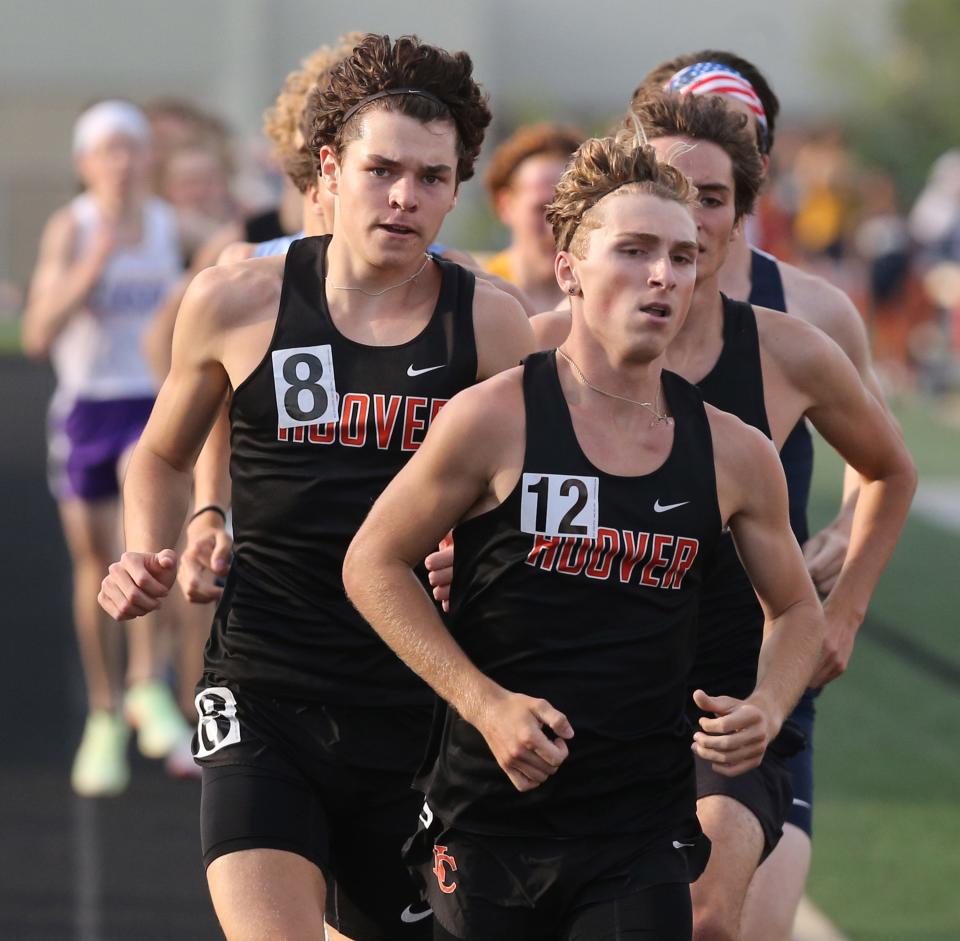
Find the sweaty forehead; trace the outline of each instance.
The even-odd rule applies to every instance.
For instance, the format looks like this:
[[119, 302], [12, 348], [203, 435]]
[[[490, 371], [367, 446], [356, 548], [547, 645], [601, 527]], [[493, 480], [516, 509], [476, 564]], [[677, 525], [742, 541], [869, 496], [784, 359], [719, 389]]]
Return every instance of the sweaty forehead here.
[[711, 141], [691, 139], [683, 136], [672, 136], [653, 139], [650, 143], [657, 153], [659, 159], [676, 167], [696, 184], [718, 184], [733, 186], [733, 171], [731, 159], [724, 149]]
[[656, 236], [669, 243], [692, 240], [696, 238], [696, 224], [689, 209], [679, 202], [644, 192], [627, 190], [610, 194], [595, 209], [594, 219], [605, 232], [606, 236], [613, 238], [625, 233], [640, 233]]
[[407, 115], [379, 110], [361, 114], [359, 131], [360, 135], [353, 145], [368, 153], [374, 153], [401, 162], [411, 161], [426, 164], [445, 163], [455, 167], [457, 150], [457, 131], [452, 121], [441, 119], [425, 122]]

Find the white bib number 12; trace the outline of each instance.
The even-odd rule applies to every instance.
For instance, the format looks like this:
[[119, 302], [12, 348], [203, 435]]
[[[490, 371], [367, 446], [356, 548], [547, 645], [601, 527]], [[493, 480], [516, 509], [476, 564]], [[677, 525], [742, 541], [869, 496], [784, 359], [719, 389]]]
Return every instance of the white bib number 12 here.
[[339, 419], [339, 405], [334, 376], [331, 344], [310, 347], [294, 348], [273, 351], [272, 357], [279, 428], [286, 428], [335, 422]]
[[528, 533], [556, 536], [596, 538], [598, 522], [598, 499], [599, 479], [595, 477], [580, 477], [552, 474], [524, 473], [522, 484], [521, 515], [521, 530]]

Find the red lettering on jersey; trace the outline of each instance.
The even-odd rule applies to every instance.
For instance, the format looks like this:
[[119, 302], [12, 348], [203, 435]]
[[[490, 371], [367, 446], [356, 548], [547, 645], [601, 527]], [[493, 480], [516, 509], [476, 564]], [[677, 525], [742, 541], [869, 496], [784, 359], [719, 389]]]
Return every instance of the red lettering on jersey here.
[[361, 447], [365, 444], [367, 432], [367, 420], [369, 412], [370, 400], [369, 395], [362, 393], [349, 393], [344, 397], [341, 411], [340, 434], [340, 442], [343, 446], [354, 447]]
[[278, 441], [287, 441], [289, 429], [286, 427], [278, 427]]
[[374, 409], [378, 448], [384, 451], [388, 448], [399, 412], [402, 396], [398, 395], [391, 395], [387, 404], [386, 396], [382, 394], [374, 394]]
[[304, 443], [306, 434], [305, 427], [307, 426], [299, 425], [293, 428], [293, 440], [297, 443]]
[[432, 870], [436, 877], [440, 890], [445, 894], [453, 893], [457, 887], [457, 882], [446, 882], [446, 876], [458, 870], [455, 857], [449, 854], [447, 847], [435, 844], [434, 849], [434, 866]]
[[558, 548], [562, 542], [562, 538], [537, 534], [534, 538], [534, 543], [526, 559], [526, 563], [532, 566], [538, 566], [546, 570], [552, 570], [557, 553]]
[[623, 532], [624, 543], [623, 556], [620, 563], [620, 579], [622, 583], [628, 583], [636, 566], [640, 563], [646, 552], [649, 539], [649, 534], [645, 532], [633, 533], [630, 529]]
[[587, 538], [575, 537], [566, 537], [561, 549], [556, 571], [559, 573], [577, 575], [582, 571], [587, 560], [593, 541]]
[[423, 439], [415, 440], [414, 434], [424, 429], [427, 423], [425, 419], [416, 417], [417, 410], [425, 408], [429, 401], [426, 397], [412, 396], [406, 398], [404, 412], [402, 446], [403, 451], [416, 451]]
[[662, 587], [667, 588], [679, 589], [686, 573], [692, 566], [697, 556], [699, 547], [699, 540], [687, 537], [677, 537], [675, 550], [672, 564], [662, 578]]
[[309, 426], [309, 432], [308, 439], [311, 444], [323, 444], [328, 445], [333, 443], [336, 437], [338, 423], [327, 423], [325, 424], [317, 424]]
[[642, 570], [639, 583], [648, 587], [660, 587], [660, 582], [657, 576], [653, 575], [653, 569], [664, 567], [669, 564], [669, 560], [663, 554], [665, 549], [674, 543], [674, 536], [654, 533], [652, 544], [651, 557]]
[[430, 423], [432, 423], [443, 406], [447, 404], [449, 400], [443, 399], [432, 399], [431, 404]]
[[585, 573], [588, 577], [605, 580], [609, 578], [614, 559], [620, 548], [620, 535], [617, 530], [599, 527], [597, 534]]

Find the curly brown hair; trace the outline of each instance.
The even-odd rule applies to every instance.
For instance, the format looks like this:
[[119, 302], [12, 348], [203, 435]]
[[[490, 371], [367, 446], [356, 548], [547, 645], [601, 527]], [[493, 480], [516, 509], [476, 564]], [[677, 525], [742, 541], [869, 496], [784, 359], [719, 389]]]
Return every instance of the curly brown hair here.
[[316, 181], [316, 171], [313, 158], [306, 146], [302, 127], [307, 99], [312, 87], [325, 84], [331, 70], [352, 51], [365, 35], [361, 32], [352, 32], [339, 37], [335, 45], [323, 45], [303, 60], [300, 69], [289, 73], [274, 104], [264, 112], [264, 132], [273, 144], [273, 152], [283, 170], [302, 194]]
[[623, 124], [632, 127], [637, 121], [649, 139], [675, 136], [710, 142], [722, 148], [730, 158], [735, 187], [734, 198], [735, 212], [738, 219], [752, 212], [763, 178], [763, 164], [746, 115], [730, 109], [720, 97], [687, 95], [681, 96], [650, 89], [636, 95]]
[[584, 139], [584, 134], [572, 126], [546, 122], [521, 127], [495, 149], [492, 155], [483, 180], [492, 199], [509, 186], [514, 173], [522, 162], [530, 157], [545, 155], [567, 160], [577, 149]]
[[[400, 113], [425, 123], [437, 120], [452, 121], [457, 131], [458, 154], [457, 183], [470, 178], [491, 116], [486, 96], [472, 76], [473, 66], [469, 55], [462, 51], [454, 53], [423, 43], [415, 36], [403, 36], [393, 42], [388, 35], [366, 34], [348, 57], [334, 68], [325, 87], [315, 87], [309, 96], [304, 121], [308, 148], [317, 164], [322, 146], [329, 145], [340, 158], [346, 144], [359, 137], [361, 116], [370, 109]], [[369, 96], [389, 88], [416, 88], [428, 95], [395, 95], [376, 100], [344, 120], [348, 111]]]
[[769, 153], [773, 146], [776, 123], [780, 108], [779, 100], [764, 76], [756, 66], [747, 60], [733, 53], [727, 51], [707, 49], [678, 56], [659, 65], [647, 74], [633, 93], [633, 100], [636, 100], [652, 89], [662, 90], [663, 85], [682, 69], [694, 64], [704, 62], [715, 62], [735, 70], [752, 85], [763, 106], [767, 121], [767, 131], [765, 136], [758, 126], [757, 131], [757, 146], [761, 153]]
[[579, 147], [558, 184], [553, 202], [546, 208], [546, 219], [553, 229], [557, 251], [569, 251], [582, 258], [585, 250], [587, 234], [600, 225], [591, 212], [603, 198], [613, 193], [641, 192], [679, 203], [691, 209], [695, 205], [696, 190], [687, 178], [673, 166], [660, 162], [652, 148], [639, 142], [635, 132], [623, 130], [613, 137], [588, 139]]

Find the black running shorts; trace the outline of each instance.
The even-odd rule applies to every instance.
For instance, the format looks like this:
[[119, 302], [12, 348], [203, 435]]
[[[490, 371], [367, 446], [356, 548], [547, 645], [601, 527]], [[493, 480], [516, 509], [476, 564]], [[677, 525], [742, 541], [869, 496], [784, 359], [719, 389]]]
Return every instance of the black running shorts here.
[[694, 820], [666, 834], [605, 836], [563, 839], [483, 835], [437, 826], [423, 827], [407, 846], [407, 859], [422, 879], [436, 921], [435, 938], [452, 938], [464, 941], [614, 941], [621, 939], [688, 941], [691, 936], [689, 883], [701, 874], [709, 855], [709, 843]]
[[802, 750], [803, 738], [795, 727], [791, 725], [786, 727], [767, 749], [760, 766], [735, 777], [726, 777], [714, 771], [710, 762], [695, 756], [698, 799], [715, 795], [730, 797], [745, 806], [757, 819], [762, 829], [764, 844], [761, 857], [761, 862], [772, 852], [782, 835], [782, 828], [790, 811], [793, 794], [790, 773], [787, 766], [787, 756]]
[[221, 685], [203, 689], [196, 698], [200, 717], [193, 752], [202, 769], [201, 827], [204, 864], [233, 851], [258, 848], [286, 850], [304, 857], [322, 869], [327, 881], [327, 922], [355, 941], [424, 941], [431, 936], [432, 920], [416, 883], [401, 860], [401, 846], [415, 828], [422, 797], [409, 787], [424, 749], [432, 709], [411, 707], [372, 708], [342, 707], [287, 701]]

